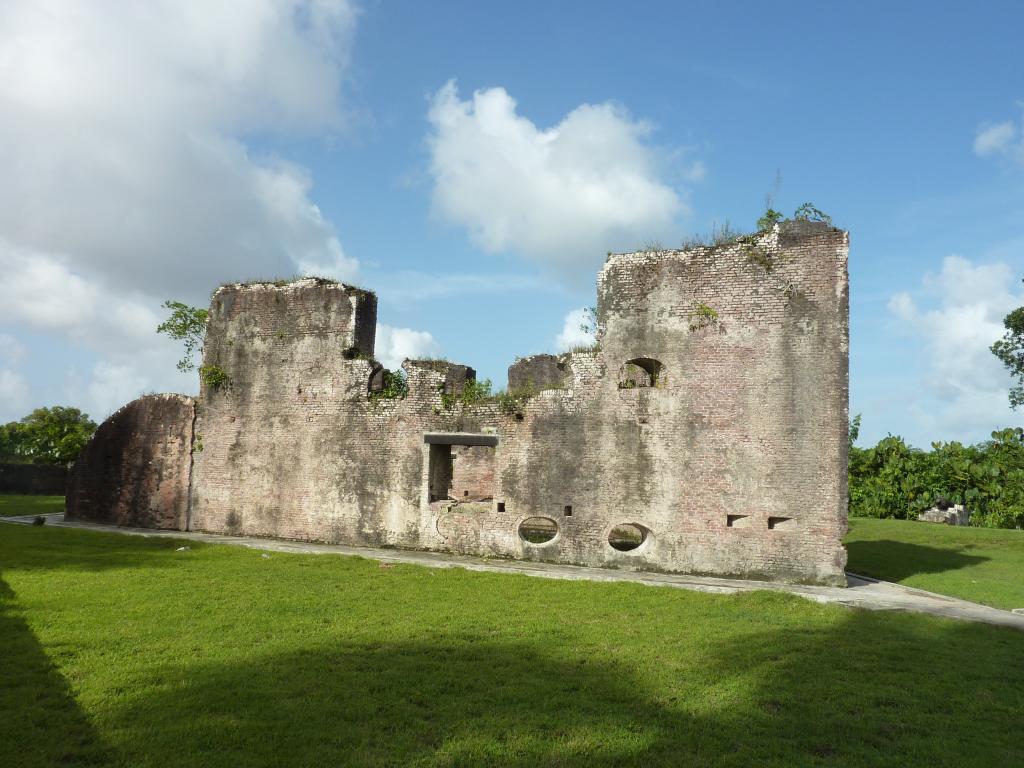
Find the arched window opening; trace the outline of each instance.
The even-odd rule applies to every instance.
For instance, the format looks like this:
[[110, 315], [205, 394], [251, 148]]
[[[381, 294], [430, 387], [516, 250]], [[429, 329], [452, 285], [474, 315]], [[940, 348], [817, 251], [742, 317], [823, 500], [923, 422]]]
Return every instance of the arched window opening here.
[[660, 388], [665, 386], [666, 378], [664, 367], [661, 362], [650, 358], [635, 358], [628, 361], [620, 368], [618, 386], [621, 389], [651, 388], [653, 387]]

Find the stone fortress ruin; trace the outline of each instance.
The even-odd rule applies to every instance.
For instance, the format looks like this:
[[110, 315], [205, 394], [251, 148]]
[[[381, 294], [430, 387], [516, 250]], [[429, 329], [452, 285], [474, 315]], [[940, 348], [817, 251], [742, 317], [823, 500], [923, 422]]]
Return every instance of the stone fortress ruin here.
[[223, 286], [212, 295], [204, 352], [200, 395], [147, 395], [123, 407], [102, 424], [72, 471], [67, 497], [67, 518], [142, 527], [428, 550], [592, 566], [844, 585], [847, 498], [848, 336], [847, 233], [818, 222], [787, 221], [767, 231], [715, 246], [610, 255], [598, 277], [598, 343], [593, 349], [518, 359], [509, 369], [509, 392], [482, 398], [472, 367], [439, 360], [405, 360], [405, 383], [374, 360], [376, 295], [360, 289], [319, 279]]

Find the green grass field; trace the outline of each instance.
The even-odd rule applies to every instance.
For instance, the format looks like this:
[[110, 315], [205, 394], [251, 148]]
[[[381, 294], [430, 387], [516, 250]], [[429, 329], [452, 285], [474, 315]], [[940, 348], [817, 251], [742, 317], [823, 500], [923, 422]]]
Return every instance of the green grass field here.
[[17, 495], [7, 494], [0, 494], [0, 517], [7, 516], [37, 515], [63, 512], [65, 507], [64, 496]]
[[1005, 609], [1024, 608], [1024, 531], [947, 526], [909, 521], [850, 518], [850, 531], [845, 541], [849, 556], [847, 568], [853, 572], [982, 603]]
[[908, 614], [859, 612], [774, 593], [721, 596], [628, 584], [552, 581], [521, 576], [423, 568], [332, 556], [268, 554], [241, 548], [74, 530], [0, 524], [0, 765], [6, 766], [473, 766], [690, 766], [980, 766], [1024, 764], [1024, 632]]

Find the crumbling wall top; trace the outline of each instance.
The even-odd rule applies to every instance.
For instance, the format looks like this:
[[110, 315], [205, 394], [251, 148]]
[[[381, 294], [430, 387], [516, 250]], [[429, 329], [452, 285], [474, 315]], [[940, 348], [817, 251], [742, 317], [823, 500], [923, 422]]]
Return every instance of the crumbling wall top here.
[[270, 342], [287, 344], [298, 337], [316, 337], [333, 340], [348, 357], [373, 357], [376, 326], [377, 298], [373, 292], [342, 283], [321, 278], [302, 278], [288, 283], [281, 281], [225, 284], [218, 288], [212, 296], [207, 327], [206, 350], [223, 353], [219, 346], [236, 340], [261, 338]]

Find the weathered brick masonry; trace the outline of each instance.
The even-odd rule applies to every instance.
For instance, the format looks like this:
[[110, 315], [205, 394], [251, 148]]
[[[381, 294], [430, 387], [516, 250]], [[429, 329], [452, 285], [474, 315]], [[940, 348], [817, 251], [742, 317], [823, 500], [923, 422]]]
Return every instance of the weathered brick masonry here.
[[[138, 433], [103, 426], [79, 466], [77, 516], [139, 524], [131, 508], [167, 511], [142, 513], [142, 524], [168, 524], [214, 532], [453, 551], [580, 564], [840, 584], [845, 563], [848, 342], [847, 234], [822, 224], [787, 222], [770, 232], [713, 248], [611, 255], [598, 279], [599, 349], [517, 361], [508, 379], [521, 398], [463, 404], [460, 395], [474, 370], [442, 361], [405, 361], [409, 392], [404, 398], [380, 397], [381, 368], [372, 358], [377, 298], [371, 293], [327, 281], [224, 286], [212, 298], [203, 363], [223, 368], [230, 382], [215, 388], [203, 384], [196, 406], [190, 479], [170, 441], [140, 422]], [[119, 463], [116, 441], [126, 446], [157, 441], [149, 474], [172, 478], [189, 499], [184, 515], [171, 493], [155, 499], [153, 477], [117, 474], [118, 492], [103, 494], [103, 473]], [[631, 523], [636, 546], [627, 550], [612, 529]], [[182, 410], [176, 434], [192, 434], [191, 406]]]
[[67, 485], [66, 518], [120, 525], [185, 530], [188, 525], [188, 491], [193, 440], [194, 399], [180, 395], [162, 394], [142, 397], [124, 406], [102, 423], [73, 467]]

